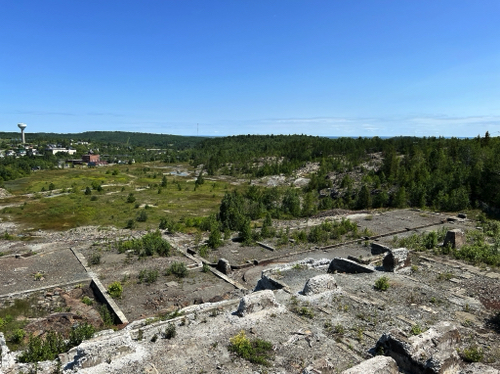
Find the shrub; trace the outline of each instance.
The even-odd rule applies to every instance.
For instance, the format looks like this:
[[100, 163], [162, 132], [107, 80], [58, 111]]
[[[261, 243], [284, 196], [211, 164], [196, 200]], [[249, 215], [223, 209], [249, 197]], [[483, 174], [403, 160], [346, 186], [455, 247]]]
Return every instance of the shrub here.
[[268, 360], [271, 359], [272, 343], [259, 339], [251, 341], [247, 338], [245, 333], [246, 332], [242, 331], [230, 339], [230, 343], [228, 350], [235, 353], [239, 356], [253, 363], [262, 365], [269, 366], [270, 364]]
[[174, 323], [169, 323], [167, 327], [165, 329], [163, 336], [167, 339], [171, 339], [175, 337], [176, 335], [176, 327]]
[[135, 228], [135, 224], [134, 220], [130, 219], [131, 220], [128, 220], [125, 228], [128, 229], [133, 229]]
[[203, 263], [202, 268], [202, 272], [207, 273], [210, 271], [210, 267], [207, 263]]
[[482, 361], [484, 357], [484, 353], [482, 349], [476, 346], [472, 346], [472, 347], [467, 348], [462, 351], [461, 354], [462, 359], [468, 362], [478, 362]]
[[129, 193], [129, 194], [126, 201], [128, 203], [133, 203], [137, 200], [136, 199], [133, 193]]
[[188, 272], [186, 265], [182, 262], [173, 262], [170, 266], [166, 271], [166, 275], [168, 275], [172, 274], [180, 278], [186, 277]]
[[83, 303], [89, 306], [91, 306], [93, 304], [93, 300], [87, 296], [83, 296], [81, 300]]
[[374, 288], [379, 291], [386, 291], [389, 287], [389, 278], [385, 276], [383, 276], [378, 279], [377, 279], [375, 283]]
[[95, 333], [95, 329], [93, 325], [84, 322], [73, 327], [70, 333], [68, 346], [72, 347], [77, 346], [84, 340], [91, 339], [94, 333]]
[[13, 331], [13, 332], [10, 336], [10, 340], [12, 343], [19, 344], [22, 342], [26, 334], [24, 330], [19, 328]]
[[98, 310], [103, 322], [105, 326], [112, 326], [114, 323], [113, 318], [107, 306], [103, 304], [103, 305], [100, 306]]
[[419, 324], [415, 324], [414, 326], [413, 324], [410, 330], [410, 334], [413, 335], [418, 335], [425, 331], [424, 330]]
[[115, 281], [108, 286], [108, 292], [112, 298], [121, 298], [122, 292], [123, 292], [123, 288], [120, 282], [119, 281]]
[[151, 270], [144, 269], [140, 271], [139, 276], [139, 283], [144, 283], [142, 282], [149, 284], [156, 282], [156, 281], [158, 277], [159, 273], [157, 269]]
[[67, 350], [68, 346], [66, 344], [62, 335], [53, 331], [49, 331], [43, 340], [40, 336], [30, 335], [27, 348], [18, 358], [19, 362], [26, 363], [50, 360], [54, 360], [57, 356], [59, 354]]
[[137, 215], [136, 220], [138, 222], [146, 222], [148, 218], [147, 212], [144, 210], [143, 210]]
[[90, 257], [90, 264], [92, 265], [96, 265], [100, 264], [101, 258], [101, 254], [98, 252], [94, 252]]

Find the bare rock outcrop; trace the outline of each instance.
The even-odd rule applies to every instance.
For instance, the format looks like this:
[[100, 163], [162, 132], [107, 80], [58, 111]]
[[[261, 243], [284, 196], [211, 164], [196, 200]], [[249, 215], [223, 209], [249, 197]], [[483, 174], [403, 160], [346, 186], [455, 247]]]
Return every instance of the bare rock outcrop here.
[[458, 372], [461, 361], [455, 348], [460, 341], [460, 335], [458, 329], [450, 322], [443, 321], [435, 325], [425, 332], [417, 336], [407, 337], [400, 329], [394, 329], [382, 335], [376, 345], [376, 349], [393, 358], [401, 369], [416, 374], [446, 374]]
[[240, 316], [244, 316], [250, 313], [254, 313], [260, 311], [271, 308], [275, 308], [281, 306], [277, 302], [274, 295], [273, 291], [269, 290], [264, 290], [262, 291], [258, 291], [244, 297], [240, 301], [236, 314]]
[[446, 234], [445, 240], [443, 245], [445, 246], [449, 245], [451, 248], [458, 249], [462, 247], [465, 243], [465, 236], [464, 232], [460, 229], [452, 229], [454, 230], [449, 230]]
[[462, 369], [459, 373], [460, 374], [500, 374], [500, 371], [496, 369], [481, 363], [473, 363]]
[[386, 255], [383, 260], [383, 267], [385, 271], [391, 272], [395, 272], [403, 268], [409, 267], [411, 265], [411, 261], [410, 257], [409, 252], [406, 248], [398, 248], [396, 249], [390, 249]]
[[0, 373], [1, 372], [14, 366], [15, 362], [15, 360], [13, 354], [12, 354], [7, 346], [5, 338], [3, 333], [1, 331], [0, 334], [0, 370], [1, 368]]
[[132, 339], [129, 331], [116, 334], [111, 334], [102, 339], [97, 338], [85, 341], [78, 346], [71, 349], [69, 352], [58, 355], [63, 365], [64, 369], [72, 369], [77, 371], [81, 369], [91, 368], [103, 364], [107, 364], [127, 355], [136, 354], [139, 347]]
[[328, 291], [337, 290], [338, 288], [337, 284], [332, 274], [322, 274], [309, 279], [308, 280], [304, 287], [303, 291], [303, 295], [308, 296], [314, 295]]
[[375, 271], [372, 267], [363, 265], [351, 260], [344, 258], [337, 257], [331, 260], [328, 270], [328, 273], [334, 273], [335, 271], [345, 273], [371, 273]]
[[399, 372], [398, 367], [396, 361], [392, 357], [386, 356], [376, 356], [342, 372], [342, 374], [398, 374]]

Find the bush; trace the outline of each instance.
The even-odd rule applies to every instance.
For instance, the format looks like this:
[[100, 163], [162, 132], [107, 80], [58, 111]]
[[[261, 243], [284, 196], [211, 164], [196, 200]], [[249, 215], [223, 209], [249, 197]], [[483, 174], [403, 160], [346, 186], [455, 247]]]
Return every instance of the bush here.
[[87, 296], [83, 296], [81, 300], [83, 303], [89, 306], [91, 306], [93, 304], [93, 300]]
[[61, 353], [67, 350], [68, 346], [64, 341], [64, 337], [60, 334], [50, 330], [43, 339], [39, 336], [30, 335], [27, 349], [18, 357], [18, 361], [24, 363], [53, 360]]
[[145, 269], [141, 270], [138, 277], [139, 277], [139, 283], [144, 283], [142, 282], [149, 284], [156, 282], [156, 281], [158, 277], [159, 273], [157, 269], [151, 270], [150, 270]]
[[239, 356], [253, 363], [268, 366], [270, 366], [269, 359], [271, 359], [272, 343], [259, 339], [251, 341], [247, 338], [245, 333], [246, 332], [242, 331], [230, 339], [230, 343], [228, 350], [235, 353]]
[[12, 343], [19, 344], [22, 342], [26, 334], [24, 330], [22, 329], [17, 329], [13, 331], [13, 332], [10, 336], [10, 340]]
[[136, 199], [133, 193], [129, 193], [129, 194], [126, 201], [128, 203], [133, 203], [137, 200]]
[[100, 306], [98, 310], [102, 320], [105, 326], [112, 326], [114, 323], [113, 318], [107, 306], [103, 304], [103, 305]]
[[461, 356], [464, 361], [471, 362], [478, 362], [482, 361], [484, 357], [484, 353], [482, 349], [476, 346], [472, 346], [463, 350], [461, 353]]
[[100, 264], [101, 258], [101, 254], [98, 252], [94, 252], [90, 257], [90, 264], [92, 265], [96, 265]]
[[165, 329], [163, 336], [167, 339], [171, 339], [175, 337], [176, 335], [176, 328], [175, 324], [171, 323], [169, 323], [167, 327]]
[[131, 220], [128, 220], [125, 228], [128, 229], [133, 229], [135, 228], [135, 224], [134, 220], [130, 219]]
[[108, 286], [108, 292], [111, 297], [116, 298], [121, 298], [122, 292], [123, 292], [123, 288], [120, 282], [119, 281], [115, 281]]
[[95, 329], [93, 325], [84, 322], [73, 327], [70, 333], [69, 341], [68, 345], [71, 347], [77, 346], [84, 340], [91, 339], [94, 333], [95, 333]]
[[168, 275], [172, 274], [180, 278], [186, 277], [188, 272], [186, 265], [182, 262], [173, 262], [170, 266], [166, 271], [166, 275]]
[[410, 330], [410, 334], [413, 335], [418, 335], [425, 331], [424, 330], [419, 324], [415, 324], [414, 326], [413, 324]]
[[138, 222], [146, 222], [148, 218], [147, 212], [144, 210], [143, 210], [137, 215], [136, 220]]
[[375, 283], [374, 288], [379, 291], [386, 291], [389, 287], [389, 278], [385, 276], [381, 276]]

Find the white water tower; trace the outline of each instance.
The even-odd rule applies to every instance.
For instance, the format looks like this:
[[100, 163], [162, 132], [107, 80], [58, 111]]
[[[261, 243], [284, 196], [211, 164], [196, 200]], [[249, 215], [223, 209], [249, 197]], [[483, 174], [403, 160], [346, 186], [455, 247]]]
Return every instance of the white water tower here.
[[25, 140], [24, 130], [27, 126], [26, 124], [22, 123], [18, 123], [18, 127], [21, 129], [21, 133], [22, 141], [23, 144], [26, 143]]

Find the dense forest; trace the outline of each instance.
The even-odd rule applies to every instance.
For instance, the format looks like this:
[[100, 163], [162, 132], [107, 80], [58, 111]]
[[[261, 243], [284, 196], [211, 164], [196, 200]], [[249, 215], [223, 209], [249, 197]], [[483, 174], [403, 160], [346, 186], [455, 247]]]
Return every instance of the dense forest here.
[[[309, 208], [304, 208], [304, 202], [317, 201], [317, 209], [327, 209], [335, 207], [358, 209], [385, 207], [431, 207], [441, 210], [456, 211], [485, 204], [500, 208], [500, 192], [497, 187], [500, 181], [500, 140], [486, 135], [471, 139], [398, 137], [387, 139], [375, 138], [345, 138], [333, 139], [298, 135], [290, 136], [242, 136], [208, 139], [197, 145], [193, 153], [193, 165], [203, 164], [208, 174], [246, 175], [250, 178], [276, 174], [292, 175], [296, 170], [309, 162], [318, 162], [320, 169], [313, 175], [301, 198], [301, 212], [310, 212]], [[381, 161], [379, 167], [371, 167], [374, 158]], [[353, 178], [352, 171], [360, 171], [362, 178]], [[339, 184], [331, 175], [343, 175]]]

